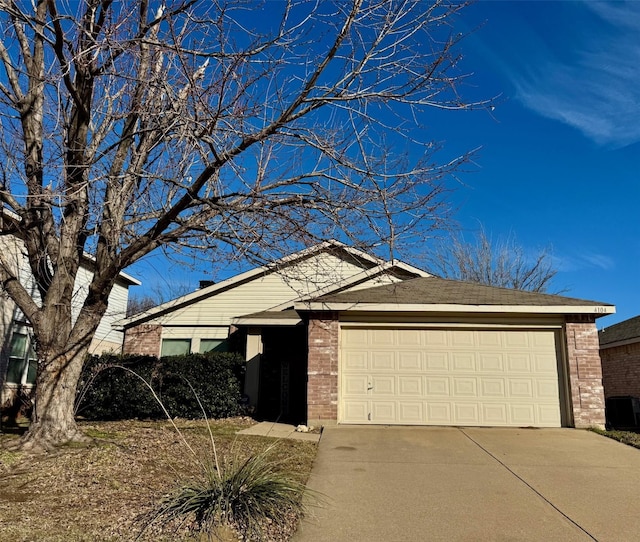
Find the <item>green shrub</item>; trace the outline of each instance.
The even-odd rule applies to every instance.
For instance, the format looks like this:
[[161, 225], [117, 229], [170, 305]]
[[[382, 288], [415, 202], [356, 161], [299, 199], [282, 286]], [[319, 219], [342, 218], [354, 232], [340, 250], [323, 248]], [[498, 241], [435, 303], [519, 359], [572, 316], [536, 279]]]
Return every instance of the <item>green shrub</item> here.
[[199, 418], [204, 416], [195, 394], [200, 400], [208, 417], [219, 418], [242, 414], [241, 400], [244, 376], [244, 360], [240, 354], [211, 352], [204, 354], [194, 354], [157, 359], [150, 356], [123, 356], [106, 354], [89, 358], [85, 364], [78, 388], [76, 412], [85, 418], [95, 420], [112, 420], [138, 418], [147, 419], [164, 419], [164, 412], [141, 378], [150, 383], [172, 417]]

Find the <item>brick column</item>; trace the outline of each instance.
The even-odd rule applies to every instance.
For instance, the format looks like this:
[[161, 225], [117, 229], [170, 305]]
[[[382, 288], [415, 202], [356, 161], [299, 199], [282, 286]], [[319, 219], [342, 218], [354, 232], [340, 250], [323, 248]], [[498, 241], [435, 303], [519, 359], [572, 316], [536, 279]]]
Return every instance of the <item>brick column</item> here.
[[148, 355], [160, 357], [161, 343], [162, 326], [157, 324], [142, 324], [125, 330], [122, 353], [125, 354], [131, 354]]
[[604, 427], [605, 422], [604, 399], [604, 391], [602, 383], [602, 370], [599, 352], [599, 340], [594, 317], [586, 315], [567, 317], [566, 328], [566, 333], [571, 401], [575, 427], [582, 428], [593, 426]]
[[339, 325], [337, 313], [330, 312], [310, 313], [308, 324], [308, 371], [307, 394], [307, 422], [312, 425], [318, 425], [337, 422], [338, 380], [338, 347]]

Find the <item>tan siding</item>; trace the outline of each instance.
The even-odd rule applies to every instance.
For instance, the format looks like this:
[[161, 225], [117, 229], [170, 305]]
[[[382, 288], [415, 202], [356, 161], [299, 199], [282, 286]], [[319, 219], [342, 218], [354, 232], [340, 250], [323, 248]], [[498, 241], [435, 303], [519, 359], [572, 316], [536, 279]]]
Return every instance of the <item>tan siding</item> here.
[[363, 268], [329, 255], [323, 254], [295, 266], [285, 272], [266, 275], [194, 303], [170, 313], [151, 320], [151, 322], [170, 327], [177, 326], [228, 326], [232, 318], [266, 310], [361, 272]]

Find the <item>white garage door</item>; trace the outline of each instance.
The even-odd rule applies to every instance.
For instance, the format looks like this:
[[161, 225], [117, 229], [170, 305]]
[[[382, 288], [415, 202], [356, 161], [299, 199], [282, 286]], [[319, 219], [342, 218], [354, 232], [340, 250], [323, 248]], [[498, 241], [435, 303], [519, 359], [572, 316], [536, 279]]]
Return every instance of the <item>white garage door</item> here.
[[343, 423], [376, 424], [560, 427], [561, 423], [556, 337], [554, 330], [490, 330], [353, 328], [343, 327], [341, 332], [339, 421]]

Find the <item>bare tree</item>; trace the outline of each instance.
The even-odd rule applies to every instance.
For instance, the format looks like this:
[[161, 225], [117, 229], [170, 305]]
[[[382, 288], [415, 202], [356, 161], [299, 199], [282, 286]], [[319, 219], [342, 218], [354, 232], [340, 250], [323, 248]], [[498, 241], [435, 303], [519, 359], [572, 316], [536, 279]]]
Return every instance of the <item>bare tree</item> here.
[[[23, 446], [48, 446], [83, 438], [73, 419], [73, 401], [82, 363], [119, 272], [158, 248], [169, 252], [215, 250], [223, 262], [232, 256], [271, 259], [286, 251], [330, 236], [369, 247], [387, 243], [392, 254], [404, 237], [439, 223], [443, 216], [445, 180], [468, 156], [437, 164], [434, 144], [415, 139], [416, 120], [429, 108], [458, 110], [472, 107], [456, 93], [460, 77], [456, 47], [461, 35], [453, 30], [452, 21], [465, 2], [406, 0], [293, 1], [268, 4], [261, 14], [244, 1], [179, 0], [114, 2], [110, 0], [0, 0], [1, 200], [4, 210], [0, 233], [21, 238], [38, 291], [32, 297], [0, 253], [0, 278], [4, 289], [33, 325], [38, 361], [34, 417]], [[74, 281], [83, 252], [95, 258], [95, 272], [78, 318], [72, 319], [71, 302]]]
[[164, 303], [168, 301], [185, 295], [193, 291], [189, 284], [176, 282], [167, 281], [164, 283], [159, 283], [154, 285], [148, 293], [129, 295], [128, 300], [126, 313], [127, 317], [143, 312], [151, 308]]
[[538, 292], [547, 292], [557, 272], [550, 248], [542, 248], [534, 254], [528, 254], [512, 234], [495, 242], [481, 229], [473, 237], [473, 241], [467, 241], [462, 234], [456, 233], [446, 240], [428, 257], [432, 271], [443, 277], [501, 287]]

